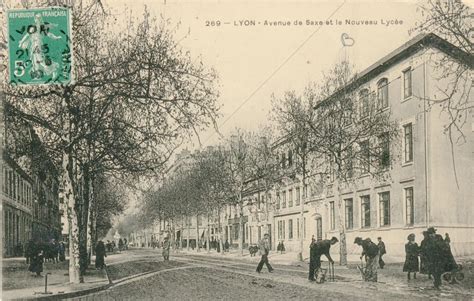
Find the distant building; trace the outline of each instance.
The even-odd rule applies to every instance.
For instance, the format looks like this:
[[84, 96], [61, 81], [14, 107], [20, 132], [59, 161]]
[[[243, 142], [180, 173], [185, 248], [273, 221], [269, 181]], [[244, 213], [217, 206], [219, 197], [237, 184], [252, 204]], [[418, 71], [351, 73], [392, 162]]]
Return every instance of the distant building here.
[[[53, 239], [59, 240], [61, 236], [61, 212], [59, 208], [58, 187], [58, 180], [57, 173], [51, 161], [47, 156], [37, 136], [32, 128], [25, 124], [20, 123], [13, 126], [7, 125], [3, 143], [1, 179], [2, 191], [1, 196], [3, 216], [3, 256], [21, 256], [25, 245], [30, 239], [47, 242]], [[22, 149], [21, 153], [13, 150]]]

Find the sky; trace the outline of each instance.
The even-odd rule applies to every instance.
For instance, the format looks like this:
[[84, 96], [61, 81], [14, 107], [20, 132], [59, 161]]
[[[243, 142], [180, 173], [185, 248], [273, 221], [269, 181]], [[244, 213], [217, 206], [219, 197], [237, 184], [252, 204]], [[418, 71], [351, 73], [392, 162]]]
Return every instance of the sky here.
[[[125, 10], [134, 14], [142, 13], [145, 5], [153, 16], [163, 16], [174, 24], [181, 23], [176, 38], [185, 49], [190, 50], [194, 57], [200, 57], [206, 65], [215, 68], [219, 75], [220, 104], [222, 117], [218, 121], [220, 131], [227, 136], [237, 127], [249, 130], [257, 130], [260, 125], [268, 124], [272, 93], [277, 97], [289, 90], [302, 91], [309, 82], [321, 80], [321, 73], [346, 57], [361, 71], [414, 36], [408, 32], [420, 17], [417, 7], [419, 3], [414, 1], [340, 1], [202, 1], [146, 0], [101, 0], [108, 6], [113, 6], [118, 15], [126, 16]], [[217, 143], [219, 136], [211, 129], [200, 133], [201, 143], [205, 146]], [[289, 26], [271, 26], [264, 22], [291, 22]], [[340, 38], [344, 33], [349, 37], [344, 43], [353, 45], [344, 46]], [[196, 142], [186, 145], [191, 149], [200, 147]], [[357, 24], [359, 21], [368, 21], [377, 24]], [[318, 25], [321, 20], [324, 24]]]

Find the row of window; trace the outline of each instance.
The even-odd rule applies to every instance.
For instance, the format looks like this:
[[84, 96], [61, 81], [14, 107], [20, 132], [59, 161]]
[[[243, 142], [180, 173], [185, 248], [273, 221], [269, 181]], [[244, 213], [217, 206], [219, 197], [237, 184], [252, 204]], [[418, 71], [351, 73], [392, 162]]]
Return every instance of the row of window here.
[[18, 214], [17, 212], [9, 210], [5, 210], [3, 220], [4, 230], [4, 239], [3, 243], [4, 249], [4, 254], [9, 256], [11, 255], [15, 255], [15, 247], [21, 243], [23, 244], [31, 238], [31, 229], [32, 221], [30, 217], [24, 214]]
[[31, 207], [33, 201], [31, 184], [27, 181], [16, 171], [12, 169], [7, 168], [3, 168], [3, 172], [2, 191], [8, 196], [12, 199], [17, 201], [23, 205]]
[[[390, 142], [388, 134], [383, 134], [378, 137], [378, 167], [382, 170], [389, 168], [391, 163]], [[408, 123], [403, 126], [403, 141], [402, 145], [403, 149], [403, 163], [409, 163], [413, 162], [413, 147], [414, 143], [413, 138], [413, 123]], [[360, 151], [359, 162], [359, 166], [361, 174], [365, 174], [369, 173], [373, 162], [371, 157], [374, 152], [371, 148], [369, 140], [359, 142]], [[346, 175], [349, 179], [354, 176], [353, 168], [354, 168], [352, 160], [352, 148], [347, 151], [347, 160], [344, 162]], [[331, 172], [330, 176], [333, 181], [334, 179], [334, 170], [331, 165]], [[332, 160], [329, 160], [330, 164], [332, 164]]]
[[[385, 226], [389, 226], [391, 222], [390, 199], [390, 191], [378, 193], [379, 209], [378, 215], [379, 221], [379, 226], [383, 227]], [[370, 195], [360, 196], [360, 222], [361, 228], [369, 228], [375, 226], [371, 220], [373, 209], [371, 205]], [[414, 192], [413, 187], [408, 187], [404, 189], [405, 220], [405, 224], [409, 226], [413, 225], [415, 223], [414, 214]], [[346, 229], [354, 229], [354, 202], [352, 197], [344, 200], [345, 217], [344, 221]], [[335, 203], [333, 200], [329, 205], [330, 214], [329, 218], [331, 231], [336, 229]]]
[[[298, 239], [300, 238], [300, 218], [296, 218], [296, 224], [294, 224], [294, 219], [282, 220], [277, 221], [277, 226], [278, 240], [283, 240], [288, 239], [290, 240], [295, 238]], [[303, 218], [303, 232], [302, 234], [304, 239], [306, 236], [306, 218]], [[296, 226], [296, 232], [295, 230], [294, 226], [295, 228]]]
[[[389, 106], [389, 83], [387, 78], [381, 78], [377, 83], [377, 94], [376, 98], [377, 104], [377, 109], [382, 110]], [[364, 89], [359, 92], [359, 97], [360, 117], [364, 118], [370, 115], [370, 97], [368, 89]], [[413, 91], [412, 76], [412, 68], [408, 68], [403, 71], [403, 99], [406, 99], [412, 96]]]
[[[299, 206], [301, 203], [301, 198], [300, 187], [296, 187], [293, 191], [293, 189], [288, 189], [288, 191], [284, 190], [276, 193], [276, 209], [282, 209], [286, 208], [290, 208], [294, 206]], [[303, 194], [302, 199], [306, 199], [308, 194], [307, 192], [308, 188], [308, 184], [305, 184], [303, 188]]]

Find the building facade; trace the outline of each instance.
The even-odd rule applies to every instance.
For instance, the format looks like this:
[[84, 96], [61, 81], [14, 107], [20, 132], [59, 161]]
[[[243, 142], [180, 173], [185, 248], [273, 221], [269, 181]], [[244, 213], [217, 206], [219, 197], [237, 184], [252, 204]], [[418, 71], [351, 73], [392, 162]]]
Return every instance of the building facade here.
[[41, 173], [35, 172], [34, 168], [29, 168], [22, 167], [9, 156], [7, 152], [4, 152], [2, 163], [2, 192], [1, 196], [3, 215], [3, 257], [23, 256], [24, 247], [30, 239], [46, 242], [48, 242], [52, 239], [59, 240], [61, 236], [61, 213], [59, 209], [58, 187], [58, 183], [54, 173]]
[[[357, 119], [371, 114], [366, 108], [374, 106], [377, 113], [387, 114], [397, 126], [397, 140], [382, 144], [384, 160], [381, 164], [380, 177], [373, 177], [369, 171], [354, 174], [351, 181], [336, 180], [329, 176], [322, 180], [314, 176], [319, 174], [319, 168], [327, 170], [329, 160], [314, 164], [307, 174], [306, 186], [302, 184], [302, 178], [295, 168], [296, 156], [284, 139], [274, 143], [281, 173], [268, 194], [258, 180], [247, 181], [244, 194], [243, 223], [244, 247], [256, 244], [266, 232], [271, 235], [272, 246], [275, 250], [278, 242], [283, 242], [287, 251], [298, 252], [300, 248], [300, 237], [304, 240], [303, 257], [308, 257], [311, 239], [321, 240], [345, 234], [348, 255], [360, 254], [360, 248], [353, 244], [355, 237], [371, 238], [375, 242], [379, 236], [384, 240], [389, 256], [403, 257], [408, 234], [415, 233], [418, 243], [422, 238], [422, 231], [434, 226], [440, 234], [450, 233], [452, 252], [457, 256], [474, 254], [473, 164], [474, 160], [474, 114], [466, 110], [459, 125], [456, 141], [446, 129], [453, 120], [446, 108], [439, 104], [443, 101], [443, 93], [456, 79], [440, 73], [439, 62], [447, 59], [455, 64], [467, 66], [467, 83], [472, 84], [473, 57], [433, 34], [423, 34], [414, 38], [375, 63], [362, 72], [346, 86], [342, 88], [354, 104], [352, 113]], [[225, 239], [236, 247], [239, 237], [239, 218], [240, 208], [228, 205], [221, 223]], [[452, 99], [466, 96], [459, 91], [452, 94]], [[473, 103], [473, 93], [467, 95], [467, 103]], [[339, 251], [337, 246], [331, 250], [336, 255]]]
[[[376, 91], [381, 110], [389, 112], [390, 117], [399, 125], [399, 143], [391, 143], [389, 150], [390, 156], [396, 156], [385, 172], [388, 176], [381, 180], [360, 173], [352, 183], [343, 183], [337, 187], [334, 183], [327, 183], [314, 194], [309, 202], [310, 208], [307, 218], [307, 226], [310, 232], [317, 233], [321, 228], [325, 238], [336, 237], [343, 231], [347, 234], [348, 254], [354, 254], [361, 251], [352, 244], [356, 236], [371, 238], [373, 242], [379, 237], [383, 238], [390, 256], [403, 256], [408, 234], [415, 233], [419, 242], [422, 238], [422, 231], [431, 226], [437, 228], [439, 234], [449, 233], [451, 240], [451, 248], [456, 256], [474, 254], [474, 213], [472, 184], [474, 155], [474, 133], [470, 127], [473, 123], [473, 114], [467, 116], [462, 131], [465, 138], [461, 143], [451, 143], [449, 135], [444, 130], [450, 120], [447, 112], [438, 105], [428, 106], [440, 98], [440, 88], [449, 84], [450, 78], [441, 79], [436, 63], [442, 57], [448, 56], [453, 60], [472, 65], [472, 55], [468, 61], [466, 54], [435, 35], [430, 34], [418, 36], [373, 65], [362, 73], [349, 89], [357, 107], [356, 114], [362, 115], [363, 91]], [[474, 101], [471, 93], [469, 102]]]
[[[1, 150], [2, 154], [1, 167], [1, 201], [3, 257], [22, 256], [24, 252], [24, 247], [29, 240], [48, 242], [52, 239], [60, 240], [61, 234], [61, 213], [59, 208], [58, 181], [57, 173], [51, 161], [48, 157], [36, 133], [29, 125], [13, 119], [7, 116], [5, 123], [5, 132], [2, 132], [2, 141]], [[2, 102], [5, 95], [1, 94]]]

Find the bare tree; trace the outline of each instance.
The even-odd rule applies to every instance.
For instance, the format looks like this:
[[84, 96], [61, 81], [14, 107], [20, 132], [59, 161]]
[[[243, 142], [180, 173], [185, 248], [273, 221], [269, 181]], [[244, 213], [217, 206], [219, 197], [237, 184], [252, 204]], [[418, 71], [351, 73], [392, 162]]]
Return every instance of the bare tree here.
[[206, 208], [208, 219], [208, 226], [207, 245], [209, 250], [210, 221], [212, 220], [217, 221], [218, 238], [220, 246], [220, 250], [223, 250], [221, 214], [224, 206], [228, 203], [229, 198], [232, 192], [231, 187], [232, 183], [227, 169], [224, 168], [226, 161], [226, 154], [221, 146], [216, 147], [210, 147], [201, 152], [194, 157], [196, 163], [193, 172], [194, 176], [199, 182], [198, 186], [200, 187], [199, 192]]
[[[249, 144], [251, 147], [252, 156], [250, 156], [251, 163], [253, 167], [252, 176], [252, 182], [256, 182], [259, 192], [262, 187], [263, 189], [263, 195], [258, 197], [261, 199], [255, 200], [251, 203], [253, 210], [256, 214], [259, 222], [266, 221], [268, 222], [270, 212], [274, 207], [275, 202], [271, 197], [271, 191], [275, 185], [280, 179], [280, 166], [277, 153], [273, 144], [275, 140], [273, 129], [269, 126], [264, 126], [250, 136]], [[265, 217], [266, 218], [261, 218], [262, 211]], [[274, 241], [274, 237], [270, 238]]]
[[230, 140], [228, 142], [224, 147], [225, 157], [224, 168], [226, 169], [230, 179], [229, 189], [230, 193], [229, 203], [233, 205], [239, 212], [239, 227], [238, 231], [239, 241], [239, 250], [242, 256], [243, 254], [243, 237], [244, 233], [243, 229], [244, 217], [244, 207], [248, 204], [243, 197], [246, 182], [253, 177], [253, 169], [251, 157], [252, 155], [249, 144], [249, 133], [238, 128], [231, 136]]
[[295, 156], [294, 170], [288, 169], [284, 166], [284, 162], [281, 163], [281, 168], [286, 170], [281, 170], [281, 176], [290, 175], [295, 172], [295, 176], [300, 176], [303, 189], [303, 197], [301, 203], [299, 233], [300, 233], [299, 244], [298, 260], [303, 261], [304, 235], [304, 217], [305, 203], [307, 200], [307, 181], [309, 169], [311, 147], [310, 128], [309, 120], [314, 120], [315, 113], [313, 106], [313, 98], [304, 98], [300, 96], [294, 91], [290, 91], [285, 93], [281, 99], [274, 97], [273, 102], [273, 115], [278, 127], [280, 133], [282, 137], [280, 143], [285, 148], [289, 148]]
[[305, 92], [307, 98], [314, 100], [309, 103], [318, 102], [314, 109], [315, 113], [312, 118], [306, 120], [311, 141], [311, 156], [315, 163], [316, 173], [320, 175], [317, 179], [328, 188], [326, 194], [333, 194], [339, 211], [340, 264], [344, 266], [347, 262], [347, 251], [345, 234], [346, 230], [343, 213], [344, 205], [340, 194], [342, 189], [352, 185], [356, 186], [360, 183], [359, 176], [368, 176], [375, 180], [382, 181], [390, 176], [389, 170], [393, 161], [397, 158], [392, 151], [396, 149], [398, 133], [396, 122], [390, 120], [390, 112], [384, 109], [379, 101], [382, 96], [366, 89], [356, 92], [348, 89], [347, 85], [355, 78], [351, 66], [346, 60], [333, 67], [323, 79], [321, 87], [311, 86]]
[[73, 10], [73, 27], [75, 34], [75, 82], [68, 86], [34, 87], [7, 87], [7, 112], [27, 121], [34, 126], [52, 157], [57, 158], [57, 167], [61, 174], [61, 193], [71, 230], [70, 245], [70, 280], [75, 283], [81, 280], [79, 272], [79, 233], [87, 226], [88, 214], [87, 194], [79, 194], [81, 185], [86, 187], [90, 181], [87, 177], [90, 167], [100, 163], [101, 167], [111, 173], [146, 174], [158, 172], [184, 138], [213, 123], [217, 108], [215, 104], [217, 93], [214, 88], [215, 73], [201, 64], [197, 64], [174, 42], [172, 34], [164, 23], [159, 24], [145, 12], [143, 21], [134, 26], [133, 22], [130, 26], [135, 35], [113, 34], [108, 30], [103, 16], [98, 14], [103, 9], [94, 1], [88, 4], [84, 1]]
[[473, 53], [473, 36], [474, 32], [472, 26], [474, 13], [471, 7], [465, 4], [460, 0], [425, 0], [418, 9], [423, 19], [413, 28], [413, 32], [430, 33], [434, 33], [438, 35], [460, 49], [462, 53], [461, 59], [455, 59], [452, 55], [443, 53], [437, 53], [432, 57], [431, 62], [434, 66], [437, 80], [448, 83], [437, 87], [437, 96], [426, 99], [428, 105], [428, 109], [434, 106], [440, 106], [444, 112], [448, 113], [449, 120], [445, 127], [445, 132], [449, 135], [451, 143], [461, 143], [465, 142], [465, 137], [464, 128], [470, 111], [474, 106], [471, 95], [473, 84], [473, 80], [472, 69], [474, 64]]

